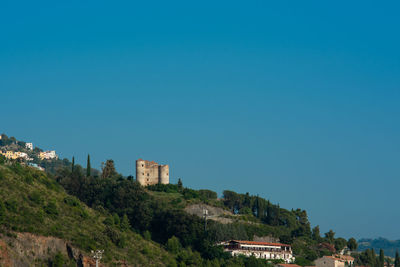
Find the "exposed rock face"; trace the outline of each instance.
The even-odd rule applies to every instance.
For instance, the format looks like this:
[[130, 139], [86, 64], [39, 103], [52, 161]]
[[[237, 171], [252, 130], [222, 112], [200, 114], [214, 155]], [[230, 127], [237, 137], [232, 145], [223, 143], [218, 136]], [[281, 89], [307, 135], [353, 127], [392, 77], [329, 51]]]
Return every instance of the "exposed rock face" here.
[[187, 213], [199, 216], [199, 217], [203, 217], [203, 209], [207, 209], [208, 211], [207, 219], [214, 220], [224, 224], [233, 223], [232, 219], [222, 217], [225, 215], [233, 215], [232, 213], [221, 208], [208, 205], [204, 204], [194, 204], [186, 207], [185, 210]]
[[15, 236], [10, 236], [0, 235], [0, 266], [5, 266], [28, 267], [36, 264], [34, 263], [39, 261], [43, 262], [53, 258], [56, 253], [61, 253], [66, 258], [72, 259], [80, 265], [83, 266], [95, 266], [81, 254], [81, 252], [71, 246], [65, 241], [60, 238], [39, 236], [28, 233], [15, 233]]

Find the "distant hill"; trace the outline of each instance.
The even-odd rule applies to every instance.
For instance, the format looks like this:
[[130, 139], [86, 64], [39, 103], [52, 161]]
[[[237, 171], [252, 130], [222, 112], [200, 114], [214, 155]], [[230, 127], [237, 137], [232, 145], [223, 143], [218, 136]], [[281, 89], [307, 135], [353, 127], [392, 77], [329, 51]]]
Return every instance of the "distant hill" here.
[[358, 242], [359, 246], [358, 249], [359, 251], [363, 251], [367, 249], [371, 249], [373, 248], [378, 254], [380, 249], [383, 249], [386, 256], [395, 257], [396, 250], [400, 250], [400, 240], [397, 240], [393, 241], [383, 238], [379, 237], [381, 238], [374, 239], [370, 239], [364, 238], [359, 240]]

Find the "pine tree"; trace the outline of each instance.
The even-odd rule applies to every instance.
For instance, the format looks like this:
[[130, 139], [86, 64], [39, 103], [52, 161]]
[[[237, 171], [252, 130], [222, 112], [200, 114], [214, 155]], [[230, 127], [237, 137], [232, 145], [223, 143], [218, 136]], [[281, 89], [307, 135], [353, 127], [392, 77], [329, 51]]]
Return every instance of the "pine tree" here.
[[87, 170], [87, 176], [88, 178], [91, 174], [91, 167], [90, 160], [90, 156], [88, 153], [87, 163], [87, 167], [86, 172]]
[[122, 231], [124, 231], [129, 230], [131, 226], [130, 225], [128, 218], [126, 214], [124, 214], [124, 215], [121, 222], [120, 227]]
[[400, 256], [398, 250], [396, 250], [395, 260], [394, 265], [394, 267], [400, 267]]
[[75, 163], [75, 159], [73, 155], [72, 160], [71, 172], [74, 172]]

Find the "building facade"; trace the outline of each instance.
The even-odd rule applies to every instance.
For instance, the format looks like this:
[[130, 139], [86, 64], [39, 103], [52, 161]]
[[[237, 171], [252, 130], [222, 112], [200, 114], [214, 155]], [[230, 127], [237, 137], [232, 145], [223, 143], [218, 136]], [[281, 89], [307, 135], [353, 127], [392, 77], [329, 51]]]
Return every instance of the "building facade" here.
[[332, 256], [324, 256], [314, 261], [316, 267], [342, 267], [349, 266], [354, 264], [354, 258], [350, 256], [344, 255], [336, 255]]
[[250, 241], [232, 240], [224, 243], [223, 242], [224, 250], [228, 252], [233, 256], [239, 255], [252, 256], [259, 258], [268, 260], [277, 259], [281, 259], [286, 263], [290, 263], [294, 262], [295, 258], [293, 255], [292, 250], [290, 245], [283, 244], [279, 243], [259, 242], [255, 241]]
[[139, 159], [136, 162], [136, 179], [142, 186], [146, 186], [160, 183], [163, 184], [169, 184], [169, 165], [161, 165], [153, 161], [150, 161]]
[[27, 149], [32, 150], [33, 150], [33, 143], [26, 143], [25, 146]]
[[55, 151], [46, 151], [45, 152], [41, 152], [39, 153], [39, 157], [41, 160], [48, 159], [46, 160], [53, 159], [57, 159], [58, 157]]

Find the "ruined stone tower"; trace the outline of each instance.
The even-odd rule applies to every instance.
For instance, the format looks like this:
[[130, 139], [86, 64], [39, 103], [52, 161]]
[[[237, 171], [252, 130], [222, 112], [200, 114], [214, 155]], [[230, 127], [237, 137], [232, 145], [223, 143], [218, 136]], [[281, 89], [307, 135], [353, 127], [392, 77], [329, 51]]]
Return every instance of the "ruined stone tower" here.
[[136, 180], [143, 186], [151, 185], [160, 183], [163, 184], [169, 184], [169, 165], [161, 165], [153, 161], [150, 161], [139, 159], [136, 162]]

